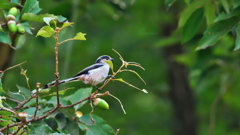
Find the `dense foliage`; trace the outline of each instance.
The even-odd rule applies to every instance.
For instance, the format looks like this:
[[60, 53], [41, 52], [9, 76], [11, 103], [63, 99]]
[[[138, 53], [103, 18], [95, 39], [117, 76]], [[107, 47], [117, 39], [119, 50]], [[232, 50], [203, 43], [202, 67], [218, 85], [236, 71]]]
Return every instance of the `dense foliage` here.
[[[30, 88], [35, 89], [37, 82], [44, 84], [55, 79], [55, 40], [51, 38], [35, 37], [39, 29], [46, 25], [43, 19], [45, 17], [54, 17], [58, 23], [58, 27], [62, 27], [62, 22], [67, 19], [75, 24], [66, 28], [59, 34], [59, 39], [68, 39], [73, 37], [79, 32], [87, 33], [85, 41], [69, 41], [59, 47], [59, 67], [60, 79], [70, 77], [83, 68], [93, 63], [99, 55], [106, 54], [115, 57], [114, 68], [121, 66], [121, 62], [112, 48], [118, 51], [125, 60], [139, 62], [145, 68], [145, 72], [137, 67], [132, 68], [143, 77], [147, 85], [139, 81], [139, 77], [131, 73], [123, 73], [118, 76], [140, 88], [146, 88], [149, 93], [145, 94], [117, 81], [112, 82], [104, 88], [103, 92], [108, 91], [120, 99], [126, 111], [125, 115], [117, 100], [109, 96], [104, 97], [110, 107], [108, 111], [95, 108], [93, 118], [100, 127], [77, 124], [72, 118], [78, 110], [83, 114], [79, 121], [86, 123], [92, 123], [89, 113], [92, 109], [89, 104], [84, 105], [80, 104], [66, 110], [62, 109], [44, 119], [29, 126], [29, 130], [37, 133], [44, 128], [46, 132], [72, 133], [83, 132], [88, 129], [98, 132], [101, 127], [109, 129], [111, 133], [138, 135], [143, 134], [159, 134], [163, 135], [176, 134], [192, 135], [197, 134], [219, 135], [223, 134], [236, 135], [240, 133], [239, 124], [239, 102], [240, 74], [239, 70], [240, 26], [240, 2], [236, 0], [154, 0], [150, 1], [108, 0], [93, 1], [65, 0], [54, 1], [44, 0], [38, 1], [32, 0], [40, 5], [33, 8], [25, 8], [21, 6], [25, 2], [32, 6], [37, 4], [29, 4], [29, 0], [24, 1], [14, 0], [0, 0], [0, 21], [3, 29], [0, 33], [0, 41], [6, 44], [0, 44], [0, 70], [4, 70], [19, 63], [28, 61], [20, 66], [6, 71], [2, 79], [3, 89], [23, 102], [23, 97], [17, 97], [15, 93], [21, 90], [27, 96], [29, 92], [26, 77], [20, 75], [21, 70], [26, 71]], [[87, 85], [80, 83], [71, 83], [59, 88], [76, 88], [65, 91], [64, 95], [68, 102], [62, 101], [65, 105], [79, 101], [93, 91]], [[16, 23], [21, 18], [20, 22], [27, 32], [23, 35], [7, 33], [6, 21], [7, 11], [13, 7], [17, 7], [21, 12], [16, 17]], [[56, 104], [56, 95], [52, 98], [44, 97], [45, 106], [39, 115], [43, 114]], [[15, 104], [2, 98], [4, 107], [14, 106]], [[35, 109], [28, 108], [28, 112], [34, 113]], [[0, 115], [12, 115], [7, 113], [1, 111]], [[79, 88], [86, 90], [75, 90]], [[5, 105], [6, 101], [10, 106]]]

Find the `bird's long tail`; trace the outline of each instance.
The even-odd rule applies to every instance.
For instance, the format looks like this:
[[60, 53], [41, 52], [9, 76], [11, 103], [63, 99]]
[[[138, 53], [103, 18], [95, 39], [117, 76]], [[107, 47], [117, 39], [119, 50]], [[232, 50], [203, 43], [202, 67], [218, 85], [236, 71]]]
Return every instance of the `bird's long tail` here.
[[[74, 78], [63, 79], [65, 80], [59, 80], [59, 85], [61, 84], [70, 83], [68, 82], [78, 81], [78, 78], [76, 77], [72, 77]], [[49, 83], [42, 86], [44, 87], [41, 88], [46, 89], [47, 89], [47, 88], [55, 86], [56, 81], [53, 81]]]

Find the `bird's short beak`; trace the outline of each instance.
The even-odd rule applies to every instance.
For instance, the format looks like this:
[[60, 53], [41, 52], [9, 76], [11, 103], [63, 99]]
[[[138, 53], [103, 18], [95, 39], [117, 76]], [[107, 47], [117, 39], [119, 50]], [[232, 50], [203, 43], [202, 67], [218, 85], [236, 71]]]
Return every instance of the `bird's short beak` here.
[[114, 58], [110, 58], [111, 61], [115, 59]]

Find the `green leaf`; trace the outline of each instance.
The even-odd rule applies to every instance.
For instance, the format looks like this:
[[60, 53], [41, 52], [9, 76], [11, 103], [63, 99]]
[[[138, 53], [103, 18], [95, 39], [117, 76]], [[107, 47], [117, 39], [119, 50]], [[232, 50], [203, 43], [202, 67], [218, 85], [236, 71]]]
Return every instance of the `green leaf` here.
[[221, 0], [221, 2], [223, 6], [224, 10], [225, 8], [226, 13], [227, 13], [231, 12], [229, 10], [229, 5], [227, 1], [225, 0]]
[[39, 8], [39, 4], [38, 0], [26, 0], [26, 2], [21, 12], [20, 16], [21, 16], [25, 13], [31, 13], [36, 14], [40, 12], [41, 10], [41, 8]]
[[[69, 135], [75, 135], [77, 133], [78, 134], [80, 129], [76, 127], [78, 127], [78, 126], [75, 121], [69, 120], [71, 119], [66, 119], [66, 125], [63, 129], [65, 132], [66, 130]], [[64, 135], [66, 135], [65, 133]]]
[[0, 31], [0, 42], [10, 45], [12, 44], [12, 42], [10, 36], [9, 37], [8, 33]]
[[66, 126], [66, 118], [64, 114], [62, 113], [58, 113], [55, 117], [56, 122], [58, 126], [58, 128], [62, 129], [62, 128]]
[[183, 28], [182, 39], [182, 43], [184, 43], [192, 39], [195, 35], [200, 26], [203, 16], [204, 10], [203, 12], [203, 8], [198, 8], [200, 9], [195, 10], [191, 16], [189, 18], [185, 24]]
[[78, 40], [86, 40], [85, 35], [87, 34], [83, 33], [80, 32], [78, 33], [77, 34], [73, 39]]
[[92, 115], [93, 118], [95, 122], [96, 123], [92, 125], [92, 121], [91, 120], [90, 115], [85, 115], [81, 117], [80, 120], [82, 123], [78, 125], [81, 129], [81, 130], [86, 132], [86, 134], [84, 135], [114, 135], [115, 133], [115, 132], [112, 128], [112, 127], [107, 124], [106, 123], [102, 118], [95, 115]]
[[[71, 96], [66, 97], [65, 99], [70, 101], [72, 104], [84, 99], [90, 95], [92, 91], [92, 88], [90, 87], [88, 88], [81, 88], [77, 90], [76, 91], [75, 93], [70, 95]], [[86, 102], [87, 104], [87, 101], [84, 101], [83, 103], [75, 105], [74, 107], [75, 111], [82, 107]]]
[[200, 49], [204, 49], [209, 46], [214, 44], [230, 31], [240, 20], [240, 17], [233, 17], [231, 18], [214, 23], [212, 26], [205, 31], [203, 36], [201, 40], [200, 41], [199, 46], [195, 49], [199, 50]]
[[238, 0], [234, 0], [233, 7], [234, 8], [238, 7], [239, 5], [240, 7], [240, 1]]
[[229, 19], [229, 18], [237, 16], [240, 16], [240, 6], [238, 7], [233, 10], [228, 14], [222, 13], [213, 21], [217, 22], [223, 20]]
[[68, 27], [72, 25], [73, 24], [75, 23], [72, 22], [67, 22], [63, 23], [63, 24], [61, 28], [61, 29], [65, 29], [63, 28]]
[[23, 101], [27, 99], [23, 96], [25, 95], [23, 95], [19, 92], [14, 92], [8, 91], [8, 94], [10, 97], [19, 101]]
[[216, 19], [215, 7], [216, 9], [216, 4], [214, 2], [210, 1], [206, 1], [206, 4], [204, 8], [204, 11], [207, 23], [207, 26], [211, 25], [214, 21], [215, 17]]
[[236, 50], [240, 49], [240, 22], [237, 26], [236, 31], [236, 38], [235, 45], [236, 45], [234, 49], [235, 52]]
[[21, 94], [22, 94], [26, 97], [30, 98], [31, 96], [30, 91], [27, 89], [21, 86], [17, 85], [17, 87]]
[[178, 28], [182, 28], [184, 26], [188, 19], [197, 8], [198, 10], [201, 6], [202, 8], [205, 2], [205, 0], [198, 0], [200, 1], [195, 1], [186, 8], [181, 12], [179, 22], [178, 24]]
[[154, 46], [161, 47], [165, 47], [169, 46], [174, 45], [177, 43], [179, 43], [181, 39], [179, 35], [177, 34], [172, 34], [171, 36], [162, 38], [163, 39], [159, 39], [154, 45]]
[[41, 28], [38, 32], [36, 36], [37, 38], [37, 36], [48, 37], [52, 36], [55, 32], [54, 29], [49, 26], [45, 26]]
[[18, 3], [9, 2], [8, 0], [0, 0], [0, 8], [5, 9], [9, 9], [14, 6], [22, 6]]
[[[52, 14], [44, 14], [36, 15], [32, 13], [25, 13], [23, 14], [21, 19], [24, 20], [31, 21], [40, 22], [44, 22], [44, 18], [47, 17], [53, 18], [57, 20], [60, 20], [58, 19], [62, 16], [56, 16]], [[48, 22], [45, 22], [49, 24], [49, 20]], [[65, 19], [66, 21], [66, 18]]]
[[60, 15], [58, 15], [57, 18], [58, 18], [58, 22], [63, 22], [67, 20], [67, 18]]
[[168, 8], [170, 8], [175, 1], [176, 3], [176, 0], [165, 0], [165, 6]]
[[31, 132], [29, 133], [32, 134], [36, 134], [34, 135], [38, 134], [39, 135], [44, 134], [48, 134], [53, 133], [52, 129], [42, 120], [43, 121], [35, 122], [31, 123], [29, 126]]
[[44, 17], [43, 20], [47, 25], [50, 25], [51, 20], [56, 26], [56, 21], [54, 20], [57, 20], [53, 17]]
[[1, 24], [0, 26], [0, 32], [4, 32], [4, 29], [3, 31]]

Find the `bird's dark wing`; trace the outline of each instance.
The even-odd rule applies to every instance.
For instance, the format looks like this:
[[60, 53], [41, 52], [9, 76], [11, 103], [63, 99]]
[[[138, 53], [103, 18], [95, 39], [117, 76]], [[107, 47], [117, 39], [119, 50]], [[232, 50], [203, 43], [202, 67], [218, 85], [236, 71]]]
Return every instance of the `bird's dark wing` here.
[[88, 67], [87, 67], [78, 73], [74, 76], [72, 77], [76, 77], [79, 76], [83, 74], [88, 74], [88, 71], [91, 70], [98, 68], [104, 65], [102, 64], [97, 63], [92, 65]]

